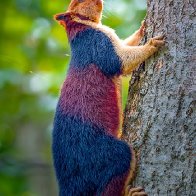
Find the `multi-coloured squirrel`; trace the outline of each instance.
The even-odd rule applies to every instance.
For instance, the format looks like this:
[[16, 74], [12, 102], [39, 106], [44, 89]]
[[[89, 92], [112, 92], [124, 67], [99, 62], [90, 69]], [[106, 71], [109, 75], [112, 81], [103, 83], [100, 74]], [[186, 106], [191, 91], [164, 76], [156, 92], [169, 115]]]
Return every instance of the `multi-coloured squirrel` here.
[[156, 52], [164, 43], [163, 36], [159, 36], [151, 39], [143, 46], [138, 45], [144, 34], [145, 28], [144, 24], [130, 37], [124, 41], [120, 40], [113, 30], [101, 24], [101, 20], [103, 5], [103, 0], [72, 0], [66, 12], [55, 16], [56, 20], [65, 27], [71, 48], [71, 59], [67, 76], [64, 82], [55, 115], [53, 135], [53, 155], [55, 168], [60, 190], [59, 196], [90, 196], [98, 195], [103, 196], [138, 195], [142, 196], [147, 194], [140, 188], [129, 188], [128, 184], [133, 176], [135, 168], [135, 161], [134, 152], [128, 144], [120, 140], [120, 133], [122, 122], [122, 116], [120, 76], [129, 74], [134, 70], [144, 61]]

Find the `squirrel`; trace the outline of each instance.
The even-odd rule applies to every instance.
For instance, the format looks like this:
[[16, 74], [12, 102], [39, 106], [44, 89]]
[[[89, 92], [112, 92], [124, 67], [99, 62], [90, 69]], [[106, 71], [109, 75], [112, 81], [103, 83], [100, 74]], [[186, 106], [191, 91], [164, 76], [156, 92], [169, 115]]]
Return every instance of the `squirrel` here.
[[121, 85], [120, 81], [121, 75], [131, 74], [143, 62], [156, 52], [160, 47], [164, 45], [164, 36], [159, 36], [152, 38], [144, 45], [138, 46], [145, 33], [145, 22], [143, 22], [140, 28], [131, 36], [123, 41], [118, 38], [113, 29], [101, 24], [101, 20], [103, 7], [103, 0], [72, 0], [66, 12], [55, 15], [55, 19], [65, 28], [71, 49], [71, 58], [67, 75], [61, 90], [60, 98], [58, 102], [54, 119], [53, 138], [52, 146], [54, 165], [59, 186], [59, 196], [78, 196], [82, 195], [87, 196], [119, 196], [123, 195], [130, 196], [134, 196], [138, 195], [143, 196], [147, 195], [141, 187], [135, 188], [130, 188], [129, 184], [134, 175], [136, 165], [136, 161], [134, 151], [131, 146], [121, 139], [120, 132], [122, 124]]

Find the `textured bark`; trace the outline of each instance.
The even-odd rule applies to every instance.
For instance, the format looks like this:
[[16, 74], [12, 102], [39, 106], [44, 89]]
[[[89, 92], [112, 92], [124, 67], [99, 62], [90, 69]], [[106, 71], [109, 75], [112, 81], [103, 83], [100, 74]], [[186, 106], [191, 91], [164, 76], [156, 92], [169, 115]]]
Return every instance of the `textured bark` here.
[[196, 21], [194, 13], [196, 9], [196, 1], [192, 0], [148, 0], [147, 17], [147, 32], [145, 40], [157, 35], [165, 33], [166, 37], [166, 46], [157, 54], [151, 58], [140, 67], [139, 71], [134, 73], [130, 85], [128, 101], [125, 111], [123, 138], [132, 144], [137, 153], [138, 163], [137, 175], [135, 181], [133, 182], [134, 186], [143, 186], [149, 195], [174, 196], [172, 195], [183, 196], [196, 195], [196, 178], [195, 169], [196, 171], [195, 158], [196, 135], [195, 126], [196, 119], [195, 110], [195, 99], [196, 63], [194, 54], [196, 35], [194, 31], [196, 26]]

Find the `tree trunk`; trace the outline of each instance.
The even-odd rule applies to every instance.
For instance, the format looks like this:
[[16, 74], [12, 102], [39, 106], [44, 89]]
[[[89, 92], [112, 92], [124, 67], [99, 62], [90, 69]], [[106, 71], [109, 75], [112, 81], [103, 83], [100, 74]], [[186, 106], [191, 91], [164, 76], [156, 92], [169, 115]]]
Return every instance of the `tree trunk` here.
[[165, 34], [166, 38], [166, 46], [157, 54], [142, 65], [138, 71], [134, 73], [130, 84], [128, 102], [125, 111], [123, 138], [132, 144], [136, 152], [138, 162], [137, 175], [133, 184], [135, 186], [143, 186], [150, 196], [162, 195], [160, 196], [183, 196], [196, 195], [196, 175], [195, 154], [196, 139], [195, 124], [196, 120], [195, 109], [195, 83], [196, 79], [194, 50], [196, 37], [195, 29], [196, 23], [195, 19], [196, 1], [192, 0], [148, 0], [146, 40], [154, 36], [161, 34]]

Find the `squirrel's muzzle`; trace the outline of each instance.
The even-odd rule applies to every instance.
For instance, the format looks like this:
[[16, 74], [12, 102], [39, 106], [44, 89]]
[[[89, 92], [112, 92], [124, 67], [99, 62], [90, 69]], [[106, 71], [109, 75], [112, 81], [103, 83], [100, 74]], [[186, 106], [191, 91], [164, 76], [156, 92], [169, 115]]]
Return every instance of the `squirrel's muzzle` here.
[[60, 21], [65, 19], [65, 13], [60, 13], [62, 14], [56, 14], [54, 17], [55, 20]]

